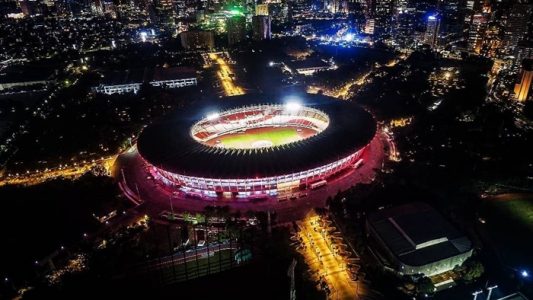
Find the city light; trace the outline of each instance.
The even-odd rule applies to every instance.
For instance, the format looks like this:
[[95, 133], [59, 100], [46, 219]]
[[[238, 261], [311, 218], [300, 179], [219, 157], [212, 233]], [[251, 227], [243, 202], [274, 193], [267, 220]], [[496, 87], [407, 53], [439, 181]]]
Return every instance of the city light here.
[[529, 274], [527, 270], [522, 270], [521, 273], [520, 273], [523, 278], [525, 278], [529, 277]]
[[354, 34], [350, 33], [349, 33], [344, 36], [344, 40], [347, 42], [350, 42], [354, 40]]
[[245, 14], [242, 11], [237, 8], [233, 8], [229, 10], [229, 14], [233, 16], [242, 16]]
[[147, 33], [145, 32], [141, 32], [140, 34], [141, 40], [143, 43], [146, 42], [147, 38]]

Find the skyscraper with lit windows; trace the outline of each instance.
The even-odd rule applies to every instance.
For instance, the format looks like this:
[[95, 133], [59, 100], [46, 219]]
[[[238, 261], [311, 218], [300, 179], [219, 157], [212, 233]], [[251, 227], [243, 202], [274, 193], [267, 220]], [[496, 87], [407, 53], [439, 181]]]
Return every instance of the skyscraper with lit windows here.
[[238, 43], [244, 40], [246, 35], [246, 20], [244, 16], [239, 15], [235, 15], [227, 19], [226, 26], [227, 33], [228, 39], [228, 43], [230, 46]]
[[519, 3], [513, 5], [510, 10], [507, 17], [505, 22], [504, 37], [504, 43], [505, 49], [508, 54], [516, 54], [514, 53], [519, 42], [524, 38], [527, 33], [528, 29], [528, 22], [531, 18], [533, 9], [533, 5], [529, 4]]
[[271, 17], [269, 16], [253, 16], [252, 21], [253, 39], [258, 41], [261, 40], [266, 40], [271, 38]]
[[381, 34], [390, 33], [392, 29], [392, 25], [394, 12], [394, 0], [373, 0], [373, 17], [375, 21], [375, 29], [376, 33]]
[[440, 17], [437, 15], [431, 15], [427, 17], [427, 21], [426, 30], [424, 36], [423, 42], [428, 45], [432, 48], [436, 47], [438, 43], [438, 37], [440, 26]]

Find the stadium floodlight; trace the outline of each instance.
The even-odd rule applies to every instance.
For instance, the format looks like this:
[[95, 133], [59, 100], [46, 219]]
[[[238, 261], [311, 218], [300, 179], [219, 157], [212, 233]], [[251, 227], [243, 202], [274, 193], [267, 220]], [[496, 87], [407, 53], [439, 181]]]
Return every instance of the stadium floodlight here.
[[221, 115], [217, 112], [212, 112], [214, 113], [209, 113], [207, 116], [207, 120], [211, 121], [219, 118], [220, 116]]
[[290, 99], [285, 105], [286, 109], [289, 111], [294, 112], [300, 110], [300, 109], [302, 106], [299, 101], [298, 101], [295, 99]]

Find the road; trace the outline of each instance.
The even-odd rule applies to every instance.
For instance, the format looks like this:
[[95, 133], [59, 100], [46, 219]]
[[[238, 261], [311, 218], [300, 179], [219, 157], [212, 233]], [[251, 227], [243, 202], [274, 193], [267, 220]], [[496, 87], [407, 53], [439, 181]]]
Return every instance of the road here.
[[101, 165], [109, 172], [111, 173], [113, 166], [118, 155], [108, 156], [104, 158], [69, 165], [61, 165], [52, 169], [48, 169], [20, 174], [8, 175], [1, 179], [0, 180], [0, 186], [9, 185], [33, 185], [40, 184], [49, 180], [61, 177], [71, 179], [75, 179], [89, 171], [94, 167]]
[[330, 290], [329, 299], [359, 299], [359, 284], [351, 279], [347, 270], [347, 266], [343, 257], [335, 252], [331, 242], [327, 236], [327, 229], [323, 228], [319, 223], [320, 217], [315, 214], [309, 216], [302, 221], [298, 223], [300, 230], [298, 235], [302, 238], [304, 247], [302, 251], [303, 255], [313, 274], [318, 280], [323, 279], [327, 284]]
[[217, 75], [222, 86], [226, 96], [232, 96], [241, 95], [245, 94], [244, 89], [236, 84], [234, 77], [235, 72], [231, 69], [229, 64], [217, 53], [209, 53], [209, 59], [218, 65], [219, 70], [217, 71]]

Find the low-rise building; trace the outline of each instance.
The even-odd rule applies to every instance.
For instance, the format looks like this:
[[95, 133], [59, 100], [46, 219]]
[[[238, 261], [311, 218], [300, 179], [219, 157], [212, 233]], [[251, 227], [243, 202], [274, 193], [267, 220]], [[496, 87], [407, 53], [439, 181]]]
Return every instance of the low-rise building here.
[[315, 74], [316, 72], [336, 69], [338, 67], [334, 63], [329, 61], [325, 61], [321, 59], [315, 59], [311, 58], [311, 59], [300, 60], [292, 61], [286, 64], [291, 73], [297, 72], [296, 73], [307, 76]]
[[135, 69], [116, 72], [112, 72], [105, 74], [102, 83], [96, 87], [92, 88], [95, 92], [108, 94], [137, 93], [143, 84], [148, 84], [155, 87], [178, 88], [188, 86], [192, 86], [197, 84], [197, 78], [196, 73], [193, 69], [181, 67], [164, 68], [158, 67], [157, 68]]
[[421, 203], [413, 203], [381, 210], [370, 215], [367, 220], [367, 231], [373, 250], [387, 267], [402, 275], [420, 275], [431, 276], [451, 270], [455, 267], [460, 265], [473, 254], [472, 243], [466, 236], [457, 230], [439, 213], [427, 204]]

